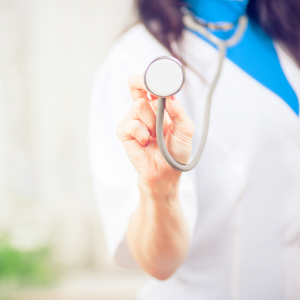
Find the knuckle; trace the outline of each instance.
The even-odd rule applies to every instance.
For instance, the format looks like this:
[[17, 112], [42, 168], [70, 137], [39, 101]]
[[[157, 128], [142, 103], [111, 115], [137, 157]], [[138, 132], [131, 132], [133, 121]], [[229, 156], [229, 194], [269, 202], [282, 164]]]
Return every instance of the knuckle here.
[[140, 107], [145, 107], [143, 106], [147, 105], [147, 102], [144, 98], [140, 98], [136, 101]]
[[145, 139], [147, 138], [144, 139], [140, 141], [142, 142], [139, 142], [143, 145], [146, 145], [149, 139]]
[[147, 131], [143, 132], [143, 134], [140, 140], [140, 142], [144, 145], [147, 143], [150, 137], [150, 135], [148, 131], [146, 132]]
[[137, 134], [139, 132], [140, 128], [140, 126], [139, 121], [132, 121], [130, 125], [130, 130], [133, 135]]
[[128, 82], [129, 87], [132, 88], [137, 85], [139, 85], [140, 81], [141, 80], [139, 75], [133, 75], [129, 77]]
[[130, 76], [132, 77], [129, 77], [128, 82], [129, 89], [130, 88], [133, 86], [134, 76]]
[[134, 110], [139, 113], [140, 112], [146, 109], [147, 107], [147, 103], [145, 99], [141, 98], [137, 100], [136, 100], [133, 106], [134, 106]]

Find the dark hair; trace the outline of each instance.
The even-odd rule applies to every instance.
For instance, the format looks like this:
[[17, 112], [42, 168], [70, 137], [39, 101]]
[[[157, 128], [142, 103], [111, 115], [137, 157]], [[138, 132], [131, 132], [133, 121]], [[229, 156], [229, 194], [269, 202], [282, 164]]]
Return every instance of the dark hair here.
[[[294, 58], [300, 67], [300, 0], [250, 0], [247, 8], [247, 12], [250, 18], [260, 25], [263, 30], [272, 38], [282, 44], [285, 48]], [[143, 22], [150, 33], [166, 48], [176, 57], [177, 55], [173, 50], [171, 46], [175, 41], [179, 46], [183, 28], [181, 7], [186, 4], [179, 0], [136, 0], [136, 4], [141, 22]]]

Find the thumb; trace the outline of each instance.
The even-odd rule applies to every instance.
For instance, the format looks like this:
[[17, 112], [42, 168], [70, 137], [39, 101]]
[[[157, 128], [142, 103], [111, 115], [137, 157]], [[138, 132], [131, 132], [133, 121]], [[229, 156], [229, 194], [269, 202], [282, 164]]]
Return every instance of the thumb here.
[[187, 123], [191, 122], [191, 121], [186, 114], [181, 104], [176, 98], [177, 97], [174, 96], [166, 98], [165, 104], [165, 108], [171, 120], [174, 125], [182, 125], [187, 122]]

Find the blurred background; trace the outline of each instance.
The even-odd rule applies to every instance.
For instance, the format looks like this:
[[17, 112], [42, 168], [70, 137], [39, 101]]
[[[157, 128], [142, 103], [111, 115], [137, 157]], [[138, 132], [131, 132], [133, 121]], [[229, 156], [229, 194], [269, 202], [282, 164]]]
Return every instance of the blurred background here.
[[0, 0], [0, 300], [9, 299], [52, 300], [133, 299], [136, 290], [142, 285], [146, 278], [142, 271], [123, 269], [114, 265], [108, 258], [89, 173], [87, 154], [87, 118], [91, 86], [96, 72], [114, 40], [136, 20], [133, 8], [132, 0]]

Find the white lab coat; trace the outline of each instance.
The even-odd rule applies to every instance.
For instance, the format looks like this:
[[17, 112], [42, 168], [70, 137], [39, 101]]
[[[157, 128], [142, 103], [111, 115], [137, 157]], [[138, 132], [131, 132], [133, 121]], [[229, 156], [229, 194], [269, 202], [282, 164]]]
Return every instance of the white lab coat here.
[[[183, 174], [180, 186], [180, 199], [191, 235], [191, 244], [186, 260], [172, 277], [166, 281], [152, 280], [136, 297], [145, 300], [230, 300], [293, 300], [300, 299], [300, 119], [285, 102], [226, 58], [223, 70], [213, 98], [210, 128], [207, 143], [201, 159], [195, 170]], [[132, 28], [115, 43], [96, 76], [92, 96], [89, 123], [89, 157], [94, 188], [105, 233], [110, 256], [124, 266], [137, 266], [129, 252], [125, 238], [128, 222], [138, 205], [137, 173], [129, 162], [124, 148], [116, 135], [117, 124], [122, 121], [132, 104], [127, 82], [131, 75], [142, 73], [150, 62], [156, 57], [170, 54], [147, 31], [140, 23]], [[186, 84], [177, 97], [196, 127], [193, 145], [194, 152], [197, 147], [200, 138], [204, 105], [209, 85], [214, 76], [218, 61], [218, 51], [189, 31], [184, 31], [185, 59], [196, 72], [186, 67]], [[300, 70], [280, 46], [276, 45], [281, 65], [291, 85], [300, 100]]]

